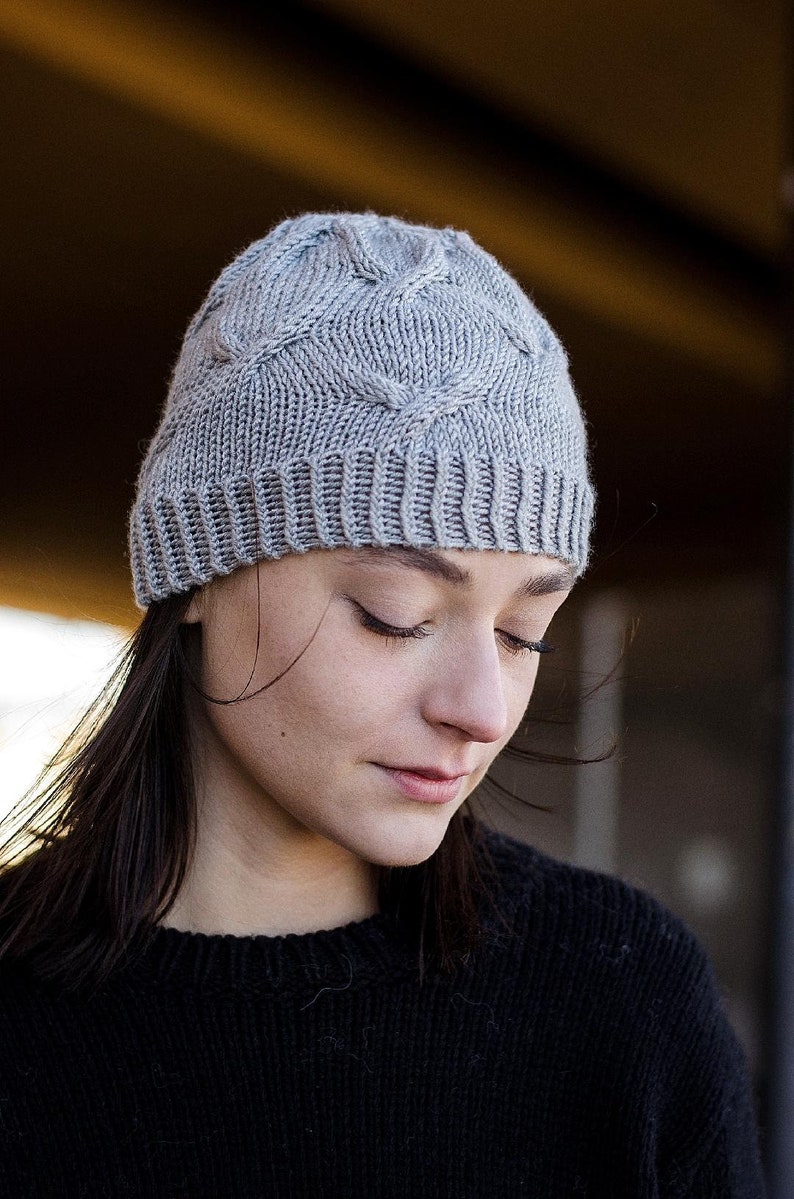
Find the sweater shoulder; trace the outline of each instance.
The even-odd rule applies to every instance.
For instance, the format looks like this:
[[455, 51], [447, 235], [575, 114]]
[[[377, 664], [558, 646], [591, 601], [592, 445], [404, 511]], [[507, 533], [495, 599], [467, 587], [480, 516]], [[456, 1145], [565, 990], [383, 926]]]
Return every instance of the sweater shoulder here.
[[561, 961], [569, 959], [584, 968], [589, 964], [602, 964], [636, 980], [638, 974], [654, 972], [663, 967], [671, 984], [676, 977], [715, 996], [714, 976], [707, 954], [693, 930], [660, 899], [622, 877], [585, 868], [550, 856], [532, 846], [502, 832], [486, 828], [483, 834], [484, 849], [492, 865], [502, 909], [535, 953], [544, 947]]
[[653, 1043], [660, 1072], [688, 1079], [712, 1077], [713, 1084], [725, 1095], [746, 1084], [746, 1059], [730, 1023], [709, 956], [694, 931], [659, 899], [625, 879], [557, 860], [511, 837], [490, 831], [485, 837], [510, 917], [511, 932], [503, 942], [517, 977], [531, 990], [541, 978], [547, 981], [549, 1003], [568, 995], [578, 996], [579, 1019], [588, 1024], [595, 1038], [618, 1036], [638, 1044]]
[[683, 920], [650, 892], [620, 876], [587, 868], [550, 856], [530, 844], [498, 830], [483, 826], [482, 838], [486, 853], [493, 864], [501, 892], [518, 907], [556, 905], [563, 912], [575, 907], [575, 916], [591, 915], [601, 925], [607, 926], [615, 920], [621, 921], [626, 914], [643, 918], [662, 929], [690, 938], [694, 935]]
[[659, 899], [626, 880], [555, 859], [507, 835], [489, 830], [484, 838], [512, 923], [512, 936], [503, 939], [501, 957], [517, 982], [511, 993], [535, 1013], [563, 1013], [558, 1031], [560, 1043], [574, 1044], [582, 1060], [599, 1061], [601, 1087], [619, 1092], [631, 1085], [639, 1085], [655, 1124], [657, 1162], [665, 1196], [700, 1194], [697, 1179], [713, 1194], [758, 1194], [758, 1148], [751, 1086], [744, 1051], [730, 1024], [709, 957], [695, 933]]

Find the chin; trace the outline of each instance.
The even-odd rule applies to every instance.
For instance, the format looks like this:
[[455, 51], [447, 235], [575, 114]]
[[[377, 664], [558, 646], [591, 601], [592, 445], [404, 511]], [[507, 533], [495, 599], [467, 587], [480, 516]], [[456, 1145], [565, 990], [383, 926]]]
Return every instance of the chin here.
[[417, 865], [427, 860], [435, 853], [442, 841], [454, 810], [435, 820], [404, 821], [399, 828], [384, 827], [368, 829], [355, 845], [347, 845], [358, 856], [374, 865], [397, 867], [404, 867]]

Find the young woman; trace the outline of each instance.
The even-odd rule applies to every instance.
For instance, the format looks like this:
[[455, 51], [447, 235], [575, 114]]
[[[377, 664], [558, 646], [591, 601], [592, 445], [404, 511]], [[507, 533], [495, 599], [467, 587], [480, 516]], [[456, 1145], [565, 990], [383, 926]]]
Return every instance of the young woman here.
[[559, 340], [513, 279], [465, 234], [368, 214], [326, 213], [286, 220], [224, 269], [188, 329], [160, 425], [143, 463], [129, 532], [136, 599], [146, 612], [104, 706], [7, 849], [0, 891], [0, 1193], [21, 1196], [326, 1196], [759, 1197], [763, 1193], [745, 1062], [723, 1013], [707, 958], [686, 927], [652, 898], [621, 881], [558, 862], [475, 821], [465, 802], [522, 725], [551, 619], [586, 566], [593, 503], [583, 423]]

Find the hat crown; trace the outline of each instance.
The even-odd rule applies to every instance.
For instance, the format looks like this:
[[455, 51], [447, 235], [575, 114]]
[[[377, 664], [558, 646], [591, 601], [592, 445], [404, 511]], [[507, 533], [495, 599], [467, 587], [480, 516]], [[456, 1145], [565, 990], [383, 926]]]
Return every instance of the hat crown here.
[[[371, 213], [311, 213], [286, 221], [244, 251], [222, 271], [187, 329], [162, 418], [142, 468], [131, 524], [131, 549], [137, 598], [142, 605], [258, 558], [323, 546], [375, 543], [555, 551], [583, 570], [592, 505], [583, 421], [568, 373], [566, 353], [552, 329], [512, 277], [464, 232], [416, 225]], [[495, 487], [497, 476], [509, 479], [505, 513], [477, 514], [477, 486]], [[556, 514], [531, 513], [526, 488], [556, 491]], [[411, 493], [410, 472], [433, 476], [432, 497]], [[255, 517], [254, 535], [231, 527], [241, 520], [244, 490], [248, 526]], [[439, 491], [445, 469], [465, 495]], [[553, 538], [540, 530], [551, 521], [558, 529]]]

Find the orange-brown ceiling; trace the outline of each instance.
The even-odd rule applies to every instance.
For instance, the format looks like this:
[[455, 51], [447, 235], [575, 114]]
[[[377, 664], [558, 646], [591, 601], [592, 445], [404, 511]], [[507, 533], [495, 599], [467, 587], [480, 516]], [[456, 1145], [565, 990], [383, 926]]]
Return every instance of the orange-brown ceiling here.
[[572, 146], [748, 244], [772, 253], [785, 237], [779, 189], [786, 129], [786, 9], [783, 0], [574, 0], [489, 0], [488, 4], [454, 0], [311, 0], [312, 6], [360, 28], [506, 112], [544, 128]]

